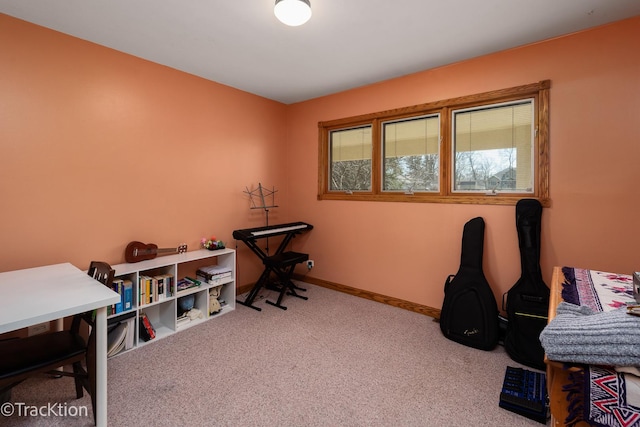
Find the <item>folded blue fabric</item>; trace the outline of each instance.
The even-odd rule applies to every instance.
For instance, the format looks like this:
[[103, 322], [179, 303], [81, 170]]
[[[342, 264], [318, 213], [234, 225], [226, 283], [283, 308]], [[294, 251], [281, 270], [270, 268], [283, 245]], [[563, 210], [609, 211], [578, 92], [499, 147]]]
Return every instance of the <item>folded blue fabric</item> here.
[[543, 330], [540, 336], [540, 340], [548, 359], [555, 361], [616, 366], [640, 366], [640, 317], [628, 314], [625, 307], [603, 312], [594, 313], [589, 307], [562, 302], [558, 306], [555, 317]]

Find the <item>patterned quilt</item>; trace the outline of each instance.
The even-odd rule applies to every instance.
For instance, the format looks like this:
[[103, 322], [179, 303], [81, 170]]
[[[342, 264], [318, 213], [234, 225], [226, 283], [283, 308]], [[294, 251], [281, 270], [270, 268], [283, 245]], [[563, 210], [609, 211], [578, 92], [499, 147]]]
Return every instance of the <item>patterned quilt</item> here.
[[[568, 425], [574, 425], [580, 421], [586, 421], [595, 426], [619, 427], [640, 427], [640, 378], [634, 375], [619, 372], [612, 367], [589, 365], [582, 370], [571, 374], [572, 384], [564, 389], [568, 392], [569, 408]], [[609, 311], [634, 302], [631, 276], [598, 271], [564, 267], [563, 272], [567, 281], [563, 284], [562, 296], [564, 301], [579, 305], [587, 305], [594, 311]]]

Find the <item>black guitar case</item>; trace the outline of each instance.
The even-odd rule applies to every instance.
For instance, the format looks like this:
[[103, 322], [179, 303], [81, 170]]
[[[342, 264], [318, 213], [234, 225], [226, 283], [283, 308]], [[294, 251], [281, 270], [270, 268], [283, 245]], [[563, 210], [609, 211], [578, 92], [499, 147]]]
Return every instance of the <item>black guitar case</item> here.
[[508, 318], [505, 340], [505, 348], [510, 357], [515, 361], [537, 369], [545, 370], [544, 352], [539, 339], [540, 334], [547, 323], [550, 291], [543, 279], [539, 263], [542, 207], [539, 201], [532, 199], [521, 199], [516, 205], [516, 222], [521, 260], [521, 277], [506, 294], [506, 310]]
[[499, 337], [499, 323], [496, 299], [484, 275], [482, 268], [485, 223], [481, 216], [470, 220], [465, 224], [463, 229], [461, 263], [458, 271], [455, 275], [447, 277], [444, 288], [444, 300], [440, 320], [440, 328], [445, 337], [461, 344], [483, 350], [491, 350], [497, 345]]

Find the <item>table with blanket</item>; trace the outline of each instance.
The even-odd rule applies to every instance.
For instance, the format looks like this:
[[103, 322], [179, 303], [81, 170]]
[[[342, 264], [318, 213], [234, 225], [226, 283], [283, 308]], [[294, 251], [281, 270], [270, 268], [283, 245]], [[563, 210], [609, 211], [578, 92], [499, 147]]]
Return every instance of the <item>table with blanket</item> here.
[[547, 358], [549, 394], [553, 425], [582, 426], [586, 425], [640, 427], [640, 339], [640, 317], [628, 314], [626, 306], [636, 304], [633, 294], [632, 276], [570, 267], [556, 267], [553, 274], [549, 315], [549, 322], [540, 337]]

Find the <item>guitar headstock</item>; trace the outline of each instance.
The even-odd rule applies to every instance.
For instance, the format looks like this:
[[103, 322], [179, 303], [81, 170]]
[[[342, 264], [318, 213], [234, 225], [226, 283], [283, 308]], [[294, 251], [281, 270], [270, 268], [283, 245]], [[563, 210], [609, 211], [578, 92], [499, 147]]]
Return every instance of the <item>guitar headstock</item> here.
[[182, 244], [178, 246], [177, 251], [179, 253], [183, 253], [187, 252], [187, 244]]

